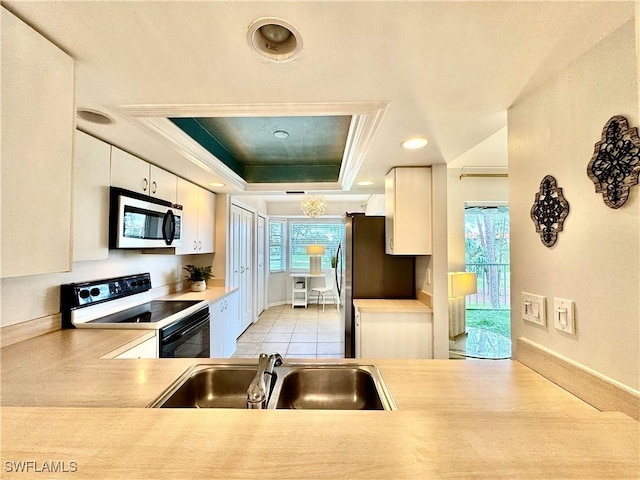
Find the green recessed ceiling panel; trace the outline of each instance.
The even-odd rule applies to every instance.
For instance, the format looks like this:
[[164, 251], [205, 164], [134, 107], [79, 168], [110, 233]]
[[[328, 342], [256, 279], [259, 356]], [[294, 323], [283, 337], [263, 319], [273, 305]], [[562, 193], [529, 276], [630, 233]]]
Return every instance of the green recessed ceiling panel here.
[[336, 182], [339, 176], [340, 168], [344, 154], [351, 116], [338, 116], [246, 117], [203, 117], [169, 118], [173, 123], [236, 173], [249, 183], [281, 183]]

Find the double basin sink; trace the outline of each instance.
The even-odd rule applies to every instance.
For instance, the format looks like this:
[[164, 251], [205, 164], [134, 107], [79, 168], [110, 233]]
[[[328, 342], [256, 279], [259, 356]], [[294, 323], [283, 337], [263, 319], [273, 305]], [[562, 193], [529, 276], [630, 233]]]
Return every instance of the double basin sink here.
[[[273, 409], [374, 410], [398, 410], [377, 366], [363, 364], [331, 363], [323, 364], [285, 363], [274, 368], [272, 375], [265, 375], [267, 395], [266, 409]], [[257, 366], [245, 364], [201, 364], [192, 366], [167, 388], [149, 407], [164, 408], [247, 408], [247, 390], [258, 370]]]

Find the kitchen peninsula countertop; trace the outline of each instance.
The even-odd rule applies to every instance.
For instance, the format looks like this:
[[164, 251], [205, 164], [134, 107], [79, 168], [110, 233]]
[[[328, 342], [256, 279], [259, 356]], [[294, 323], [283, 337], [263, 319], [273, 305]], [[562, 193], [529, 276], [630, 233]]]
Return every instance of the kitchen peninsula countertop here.
[[[66, 330], [47, 334], [1, 349], [2, 410], [2, 478], [183, 479], [277, 478], [281, 479], [392, 478], [479, 478], [638, 479], [640, 423], [621, 413], [602, 413], [515, 361], [375, 360], [398, 406], [398, 412], [192, 409], [143, 409], [191, 364], [230, 362], [216, 359], [102, 359], [103, 355], [148, 332], [121, 330]], [[56, 462], [57, 467], [69, 469], [71, 461], [76, 471], [43, 475], [44, 462]], [[17, 462], [32, 461], [28, 470], [16, 474]], [[257, 362], [253, 359], [237, 359], [248, 364]]]
[[433, 309], [416, 299], [354, 299], [353, 302], [354, 306], [362, 312], [399, 312], [410, 313], [433, 312]]

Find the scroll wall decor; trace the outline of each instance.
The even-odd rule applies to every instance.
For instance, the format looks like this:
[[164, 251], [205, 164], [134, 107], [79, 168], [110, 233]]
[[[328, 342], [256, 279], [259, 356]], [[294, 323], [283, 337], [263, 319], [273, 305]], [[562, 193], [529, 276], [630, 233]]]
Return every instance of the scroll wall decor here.
[[640, 173], [640, 141], [637, 128], [629, 128], [626, 118], [622, 116], [613, 116], [605, 125], [602, 132], [601, 140], [595, 144], [594, 153], [587, 167], [587, 174], [595, 185], [596, 193], [602, 193], [605, 204], [610, 207], [616, 209], [622, 206], [628, 199], [631, 187], [639, 183]]
[[558, 233], [563, 230], [563, 223], [569, 212], [569, 205], [562, 193], [562, 188], [558, 187], [556, 180], [552, 175], [546, 175], [540, 183], [540, 190], [535, 196], [535, 201], [531, 210], [531, 217], [534, 222], [543, 244], [548, 247], [552, 247], [557, 241]]

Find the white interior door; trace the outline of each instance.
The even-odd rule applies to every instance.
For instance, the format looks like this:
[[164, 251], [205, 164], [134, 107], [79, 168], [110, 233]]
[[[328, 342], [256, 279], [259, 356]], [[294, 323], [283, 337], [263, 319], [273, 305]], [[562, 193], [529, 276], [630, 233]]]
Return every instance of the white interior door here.
[[257, 231], [257, 247], [256, 249], [257, 255], [257, 310], [256, 315], [260, 315], [264, 311], [265, 305], [265, 235], [266, 221], [265, 217], [258, 216]]
[[[241, 264], [241, 255], [242, 245], [240, 236], [242, 211], [239, 207], [232, 205], [230, 215], [231, 213], [229, 233], [229, 253], [230, 263], [229, 286], [238, 288], [238, 309], [240, 309], [242, 295], [241, 274], [240, 276]], [[242, 325], [240, 321], [240, 315], [238, 315], [238, 322], [236, 326], [235, 336], [238, 337], [242, 332]]]
[[252, 241], [253, 239], [253, 213], [241, 208], [240, 243], [240, 289], [241, 323], [243, 332], [252, 322], [253, 318], [252, 312], [253, 298], [253, 279], [252, 275], [253, 255]]

